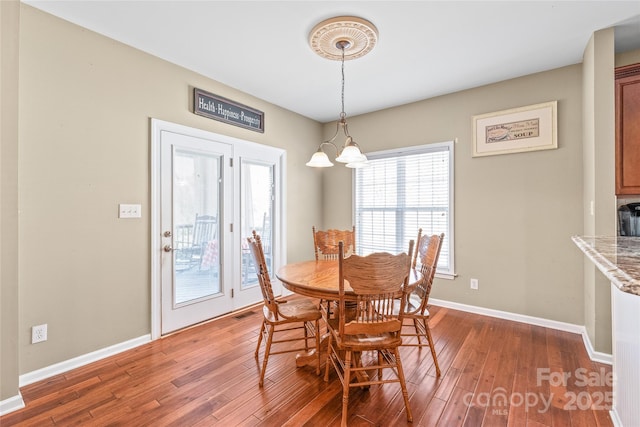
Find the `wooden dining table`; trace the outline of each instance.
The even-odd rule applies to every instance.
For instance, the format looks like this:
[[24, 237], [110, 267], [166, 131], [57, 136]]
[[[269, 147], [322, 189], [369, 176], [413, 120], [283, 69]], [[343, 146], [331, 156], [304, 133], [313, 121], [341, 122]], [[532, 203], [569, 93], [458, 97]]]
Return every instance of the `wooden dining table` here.
[[[314, 298], [334, 300], [339, 299], [339, 284], [338, 280], [339, 266], [337, 260], [312, 260], [288, 264], [282, 267], [277, 271], [276, 276], [282, 283], [285, 288], [297, 294]], [[345, 286], [345, 292], [350, 289]]]
[[[282, 283], [285, 288], [297, 294], [310, 297], [328, 300], [339, 300], [339, 266], [337, 260], [311, 260], [288, 264], [282, 267], [277, 271], [276, 276]], [[416, 269], [412, 269], [410, 273], [410, 285], [414, 284], [421, 280], [422, 276], [420, 270]], [[355, 299], [355, 296], [347, 281], [345, 279], [345, 299]]]
[[[276, 276], [282, 283], [285, 288], [297, 294], [327, 301], [339, 301], [339, 265], [338, 260], [310, 260], [284, 265], [276, 272]], [[315, 349], [303, 354], [297, 354], [296, 363], [298, 367], [314, 363], [315, 359]], [[409, 283], [410, 287], [422, 279], [422, 275], [419, 269], [411, 269]], [[345, 300], [356, 300], [356, 296], [345, 279]], [[322, 340], [321, 348], [325, 348], [326, 336]]]

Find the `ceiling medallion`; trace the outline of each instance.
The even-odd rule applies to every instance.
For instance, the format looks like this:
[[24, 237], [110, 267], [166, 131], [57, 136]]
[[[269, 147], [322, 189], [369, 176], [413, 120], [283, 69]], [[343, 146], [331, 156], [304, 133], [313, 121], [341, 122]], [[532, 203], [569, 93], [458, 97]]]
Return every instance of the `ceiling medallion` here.
[[[359, 58], [365, 55], [371, 51], [377, 43], [378, 35], [377, 28], [370, 22], [361, 18], [349, 16], [342, 16], [328, 19], [321, 22], [314, 27], [310, 33], [309, 38], [309, 43], [313, 51], [322, 57], [332, 60], [347, 60]], [[337, 46], [339, 42], [349, 42], [343, 50]]]

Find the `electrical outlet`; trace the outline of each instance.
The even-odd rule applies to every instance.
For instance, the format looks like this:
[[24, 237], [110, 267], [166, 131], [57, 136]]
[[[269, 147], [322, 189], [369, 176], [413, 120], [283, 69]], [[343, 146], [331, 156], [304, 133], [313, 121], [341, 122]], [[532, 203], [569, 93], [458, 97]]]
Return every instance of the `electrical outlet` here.
[[43, 325], [33, 326], [32, 329], [32, 344], [45, 341], [47, 340], [47, 324], [41, 324]]
[[478, 290], [478, 279], [476, 279], [472, 278], [471, 280], [470, 278], [470, 288], [474, 290]]

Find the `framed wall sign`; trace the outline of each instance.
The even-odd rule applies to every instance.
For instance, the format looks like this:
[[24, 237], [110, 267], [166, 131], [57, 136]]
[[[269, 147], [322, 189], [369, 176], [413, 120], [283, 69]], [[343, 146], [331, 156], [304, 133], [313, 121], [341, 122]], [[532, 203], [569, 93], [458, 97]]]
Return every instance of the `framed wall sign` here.
[[473, 116], [473, 157], [524, 152], [557, 148], [557, 101], [549, 102]]
[[249, 129], [263, 133], [264, 131], [264, 113], [260, 111], [194, 87], [194, 113], [206, 117]]

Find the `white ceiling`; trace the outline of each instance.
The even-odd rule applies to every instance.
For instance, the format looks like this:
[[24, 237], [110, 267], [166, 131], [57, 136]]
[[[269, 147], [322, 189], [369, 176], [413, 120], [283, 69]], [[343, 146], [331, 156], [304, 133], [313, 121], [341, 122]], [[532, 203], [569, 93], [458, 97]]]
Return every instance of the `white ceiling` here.
[[581, 62], [584, 50], [593, 31], [611, 27], [616, 27], [616, 51], [621, 52], [640, 48], [640, 1], [350, 1], [105, 1], [22, 0], [27, 4], [248, 93], [282, 107], [321, 122], [336, 120], [340, 111], [340, 62], [324, 59], [312, 52], [308, 45], [308, 33], [319, 21], [339, 15], [357, 16], [371, 21], [379, 31], [378, 45], [367, 56], [345, 63], [345, 110], [348, 117]]

